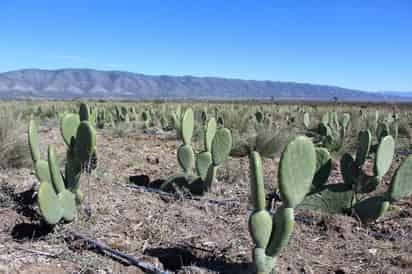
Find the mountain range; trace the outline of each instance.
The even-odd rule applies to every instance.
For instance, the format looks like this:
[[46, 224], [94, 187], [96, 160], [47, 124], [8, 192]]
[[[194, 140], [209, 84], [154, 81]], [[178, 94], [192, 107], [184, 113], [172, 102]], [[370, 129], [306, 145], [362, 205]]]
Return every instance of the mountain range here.
[[157, 76], [119, 71], [103, 71], [88, 69], [62, 69], [56, 70], [25, 69], [0, 73], [0, 98], [39, 98], [62, 99], [77, 98], [122, 99], [153, 99], [157, 98], [170, 99], [192, 98], [197, 99], [260, 99], [283, 100], [318, 100], [361, 101], [412, 100], [408, 97], [402, 97], [397, 94], [381, 92], [375, 93], [332, 86], [303, 83], [274, 81], [265, 81], [232, 79], [213, 77], [176, 76], [161, 75]]

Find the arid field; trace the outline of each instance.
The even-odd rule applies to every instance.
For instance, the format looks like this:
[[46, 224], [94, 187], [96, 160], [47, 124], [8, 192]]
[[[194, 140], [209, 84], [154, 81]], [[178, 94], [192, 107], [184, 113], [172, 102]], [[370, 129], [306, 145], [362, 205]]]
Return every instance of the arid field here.
[[[274, 138], [276, 145], [272, 156], [263, 160], [267, 208], [274, 212], [283, 203], [279, 197], [278, 170], [281, 154], [286, 144], [296, 136], [305, 135], [317, 141], [315, 146], [322, 146], [321, 137], [314, 133], [324, 114], [329, 111], [350, 114], [350, 121], [339, 149], [331, 152], [332, 171], [326, 182], [333, 184], [343, 182], [339, 160], [345, 152], [356, 155], [358, 131], [369, 128], [375, 144], [377, 122], [387, 122], [390, 135], [397, 135], [395, 154], [390, 169], [369, 196], [386, 191], [398, 166], [412, 152], [412, 105], [391, 105], [339, 104], [306, 104], [250, 102], [246, 103], [226, 102], [87, 102], [88, 106], [94, 108], [95, 117], [104, 112], [104, 118], [95, 118], [97, 163], [95, 169], [81, 176], [80, 183], [85, 199], [78, 207], [77, 217], [71, 222], [59, 222], [53, 226], [45, 224], [37, 202], [39, 183], [34, 171], [28, 143], [28, 129], [30, 118], [38, 122], [40, 150], [43, 158], [47, 160], [47, 145], [55, 144], [59, 161], [63, 170], [67, 150], [59, 126], [64, 113], [77, 113], [80, 102], [64, 101], [4, 101], [0, 105], [0, 273], [146, 273], [144, 268], [133, 265], [130, 261], [81, 239], [80, 235], [144, 262], [158, 269], [150, 273], [254, 273], [252, 254], [253, 244], [248, 227], [248, 218], [252, 211], [249, 163], [247, 155], [237, 155], [242, 145], [256, 146], [256, 136], [264, 132]], [[273, 273], [412, 273], [412, 194], [391, 204], [386, 213], [375, 221], [362, 223], [354, 213], [335, 214], [314, 210], [296, 208], [295, 213], [295, 225], [289, 242], [278, 257]], [[182, 142], [178, 136], [171, 116], [181, 105], [182, 111], [190, 107], [194, 110], [195, 126], [192, 142], [195, 152], [201, 151], [203, 146], [203, 123], [212, 117], [232, 133], [232, 153], [219, 167], [209, 192], [199, 196], [179, 188], [172, 192], [160, 191], [158, 182], [182, 172], [175, 154]], [[363, 168], [368, 175], [373, 172], [374, 154], [370, 154]], [[305, 126], [305, 112], [310, 116], [310, 124]]]

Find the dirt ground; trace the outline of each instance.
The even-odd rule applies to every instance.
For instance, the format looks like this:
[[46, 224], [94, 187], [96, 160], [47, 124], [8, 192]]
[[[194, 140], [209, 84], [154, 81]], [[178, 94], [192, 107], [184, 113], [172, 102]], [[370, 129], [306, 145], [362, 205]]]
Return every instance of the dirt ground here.
[[[249, 199], [248, 159], [230, 159], [218, 170], [218, 177], [211, 192], [200, 200], [178, 197], [170, 197], [129, 186], [129, 176], [146, 175], [152, 180], [165, 178], [179, 172], [175, 154], [178, 144], [172, 133], [145, 132], [128, 132], [124, 137], [115, 137], [110, 130], [102, 130], [98, 136], [98, 167], [92, 175], [82, 177], [82, 186], [87, 198], [76, 221], [68, 224], [59, 225], [52, 231], [48, 231], [41, 224], [34, 201], [38, 182], [30, 168], [0, 170], [0, 273], [145, 273], [141, 270], [119, 259], [97, 252], [80, 241], [72, 241], [70, 234], [76, 232], [97, 240], [115, 249], [155, 265], [172, 273], [252, 273], [251, 262], [252, 242], [249, 235], [247, 223], [250, 206]], [[297, 222], [290, 243], [277, 260], [276, 273], [412, 273], [412, 198], [397, 203], [391, 211], [375, 223], [363, 227], [353, 216], [329, 215], [298, 211], [296, 215]], [[59, 153], [63, 160], [65, 148], [57, 128], [43, 127], [41, 133], [44, 153], [48, 143], [58, 144]], [[277, 160], [265, 160], [265, 176], [268, 194], [276, 188], [276, 174]], [[340, 181], [339, 166], [335, 165], [331, 180]], [[389, 173], [382, 187], [387, 188]], [[214, 204], [213, 200], [226, 201]], [[394, 161], [394, 169], [400, 161]]]

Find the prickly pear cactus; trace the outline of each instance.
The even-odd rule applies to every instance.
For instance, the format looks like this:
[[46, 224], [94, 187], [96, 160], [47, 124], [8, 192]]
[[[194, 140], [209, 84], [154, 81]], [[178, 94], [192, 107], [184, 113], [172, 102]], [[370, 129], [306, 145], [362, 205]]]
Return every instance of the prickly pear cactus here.
[[[96, 155], [96, 133], [90, 121], [86, 119], [90, 113], [85, 104], [80, 105], [79, 114], [66, 114], [61, 119], [61, 134], [67, 146], [65, 169], [62, 176], [57, 160], [54, 147], [53, 145], [49, 146], [48, 153], [48, 161], [40, 159], [39, 137], [36, 123], [30, 120], [29, 127], [28, 138], [36, 175], [41, 183], [40, 188], [43, 194], [39, 198], [39, 207], [46, 220], [49, 224], [53, 224], [54, 217], [58, 216], [59, 209], [56, 208], [50, 209], [50, 207], [59, 207], [53, 203], [49, 206], [49, 200], [53, 201], [57, 199], [60, 207], [62, 207], [61, 213], [63, 218], [67, 221], [73, 220], [76, 210], [72, 205], [83, 200], [84, 195], [80, 190], [79, 180], [82, 172], [89, 172], [95, 167]], [[52, 185], [55, 193], [51, 192], [49, 187], [43, 185], [48, 183]]]
[[345, 112], [340, 120], [337, 112], [326, 112], [322, 117], [321, 122], [318, 127], [318, 133], [321, 137], [320, 144], [326, 148], [330, 151], [339, 151], [343, 146], [344, 140], [346, 133], [346, 131], [350, 121], [350, 115]]
[[56, 225], [62, 218], [66, 221], [71, 221], [77, 216], [77, 210], [75, 196], [74, 194], [66, 189], [65, 185], [58, 166], [55, 149], [53, 145], [50, 145], [48, 149], [48, 164], [50, 168], [50, 175], [51, 181], [41, 181], [38, 193], [38, 203], [40, 211], [45, 221], [50, 225]]
[[[191, 139], [193, 134], [194, 124], [194, 117], [192, 109], [188, 108], [183, 115], [181, 121], [181, 128], [180, 132], [182, 137], [183, 143], [177, 150], [177, 157], [179, 164], [183, 170], [184, 174], [183, 176], [178, 176], [178, 178], [185, 178], [186, 184], [182, 184], [180, 179], [179, 184], [176, 184], [176, 180], [173, 178], [167, 180], [161, 185], [161, 189], [166, 190], [172, 189], [171, 184], [182, 186], [187, 189], [193, 194], [197, 195], [202, 194], [210, 189], [217, 173], [218, 168], [229, 155], [231, 150], [232, 142], [231, 132], [225, 128], [217, 128], [217, 122], [213, 117], [208, 121], [204, 131], [204, 150], [197, 154], [194, 153], [191, 143]], [[198, 177], [193, 177], [192, 172], [194, 166]]]
[[[283, 204], [276, 212], [273, 217], [265, 208], [265, 198], [262, 160], [259, 153], [255, 151], [251, 151], [249, 155], [251, 182], [251, 193], [254, 210], [249, 219], [249, 230], [255, 246], [253, 250], [253, 262], [256, 269], [256, 273], [269, 274], [275, 266], [276, 262], [276, 258], [287, 245], [293, 231], [294, 223], [294, 207], [300, 203], [309, 191], [316, 168], [316, 154], [314, 145], [307, 137], [298, 137], [288, 144], [282, 154], [280, 162], [279, 173], [279, 186]], [[297, 175], [296, 171], [301, 171]], [[290, 172], [294, 169], [295, 173]]]
[[394, 156], [395, 144], [393, 137], [389, 135], [383, 136], [377, 148], [374, 163], [372, 175], [366, 174], [362, 167], [368, 155], [371, 141], [371, 135], [369, 130], [360, 132], [358, 140], [358, 149], [356, 155], [356, 161], [350, 154], [346, 153], [341, 157], [341, 171], [344, 182], [340, 184], [327, 184], [318, 191], [306, 197], [301, 206], [302, 208], [319, 210], [331, 213], [347, 213], [354, 212], [359, 219], [364, 223], [374, 221], [383, 215], [387, 210], [391, 203], [412, 194], [412, 183], [411, 179], [412, 173], [412, 155], [409, 155], [401, 164], [395, 173], [391, 181], [388, 191], [382, 195], [369, 197], [364, 195], [374, 191], [390, 168]]

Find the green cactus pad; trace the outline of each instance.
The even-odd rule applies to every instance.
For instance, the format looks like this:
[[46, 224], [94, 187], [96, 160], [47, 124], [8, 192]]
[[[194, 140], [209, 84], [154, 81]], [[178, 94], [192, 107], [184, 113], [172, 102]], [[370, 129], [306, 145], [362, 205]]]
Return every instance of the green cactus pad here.
[[287, 208], [283, 207], [278, 208], [275, 214], [274, 219], [274, 223], [270, 240], [269, 244], [266, 251], [266, 254], [271, 257], [276, 257], [288, 243], [291, 235], [293, 231], [294, 223], [294, 208]]
[[29, 124], [28, 135], [29, 138], [28, 138], [31, 155], [34, 162], [35, 162], [41, 159], [40, 146], [38, 132], [38, 128], [36, 123], [34, 120], [30, 120]]
[[232, 138], [230, 130], [226, 128], [219, 128], [216, 132], [215, 137], [213, 138], [211, 151], [212, 155], [213, 164], [216, 166], [221, 164], [229, 155], [232, 148]]
[[374, 169], [375, 174], [380, 178], [381, 178], [386, 174], [390, 167], [391, 166], [395, 151], [395, 142], [392, 136], [388, 135], [381, 139], [381, 141], [378, 146], [378, 148], [376, 154]]
[[212, 165], [212, 156], [210, 152], [205, 151], [203, 152], [202, 152], [197, 155], [196, 164], [196, 170], [201, 179], [204, 180], [206, 179], [209, 167]]
[[53, 185], [56, 192], [59, 193], [63, 192], [65, 190], [65, 186], [59, 167], [56, 155], [56, 153], [54, 145], [49, 145], [48, 150], [48, 163], [50, 171], [50, 173], [52, 181], [52, 185]]
[[79, 115], [75, 114], [66, 114], [61, 120], [60, 124], [60, 128], [61, 134], [64, 140], [67, 145], [70, 145], [71, 139], [76, 137], [78, 128], [80, 123], [80, 119]]
[[75, 195], [71, 192], [67, 190], [64, 190], [57, 195], [58, 197], [58, 201], [60, 205], [63, 210], [62, 216], [64, 220], [69, 222], [73, 220], [76, 216], [77, 215], [77, 211]]
[[356, 155], [356, 165], [359, 166], [363, 165], [369, 153], [371, 145], [371, 134], [369, 130], [363, 130], [359, 132], [358, 137], [358, 143]]
[[282, 200], [288, 208], [293, 208], [299, 204], [310, 190], [315, 172], [316, 168], [316, 153], [314, 145], [309, 138], [300, 135], [287, 145], [282, 154], [279, 165], [278, 178], [279, 176], [279, 187]]
[[36, 176], [40, 182], [47, 182], [51, 184], [52, 180], [51, 181], [51, 176], [48, 162], [44, 160], [39, 160], [34, 163], [35, 172]]
[[370, 176], [362, 172], [359, 177], [355, 179], [355, 183], [353, 186], [353, 190], [357, 193], [369, 193], [375, 191], [380, 182], [380, 179], [376, 176]]
[[311, 210], [333, 214], [340, 213], [344, 213], [351, 208], [353, 199], [354, 193], [349, 185], [345, 184], [332, 184], [324, 187], [322, 191], [305, 197], [301, 204], [296, 209]]
[[354, 185], [354, 178], [356, 175], [356, 166], [355, 161], [352, 156], [348, 153], [346, 153], [341, 157], [340, 164], [340, 168], [342, 176], [344, 183], [350, 186]]
[[192, 147], [189, 145], [181, 145], [178, 149], [177, 153], [177, 157], [178, 161], [184, 172], [184, 173], [188, 174], [192, 172], [192, 170], [194, 162], [194, 153]]
[[383, 197], [381, 196], [377, 196], [375, 197], [371, 197], [361, 201], [355, 204], [354, 207], [356, 213], [359, 217], [360, 219], [363, 223], [367, 223], [373, 221], [374, 221], [380, 217], [386, 212], [389, 207], [390, 203]]
[[310, 127], [310, 117], [308, 112], [305, 112], [303, 118], [303, 122], [306, 129], [309, 129]]
[[257, 248], [266, 248], [269, 242], [271, 236], [273, 224], [272, 223], [272, 217], [268, 211], [264, 210], [259, 210], [261, 211], [256, 211], [251, 214], [249, 220], [249, 229], [252, 239], [254, 243]]
[[66, 186], [70, 191], [75, 192], [79, 187], [79, 181], [81, 174], [82, 170], [82, 166], [80, 162], [77, 158], [75, 152], [74, 143], [72, 143], [69, 148], [67, 152], [66, 162], [65, 167], [65, 176]]
[[256, 268], [256, 274], [267, 274], [271, 273], [271, 272], [274, 267], [276, 263], [276, 257], [271, 257], [266, 255], [266, 250], [263, 248], [254, 248], [253, 253], [253, 261]]
[[401, 199], [411, 194], [412, 194], [412, 154], [410, 154], [401, 164], [397, 170], [391, 182], [387, 195], [390, 201], [396, 201]]
[[85, 103], [81, 103], [79, 109], [79, 115], [80, 121], [89, 121], [90, 117], [90, 113], [88, 108], [86, 104]]
[[344, 113], [342, 117], [342, 126], [346, 129], [348, 127], [350, 120], [350, 114], [348, 113]]
[[194, 114], [192, 109], [190, 108], [188, 108], [185, 112], [182, 119], [181, 130], [182, 131], [181, 134], [184, 144], [189, 145], [187, 144], [191, 144], [191, 140], [193, 135], [194, 127]]
[[330, 154], [327, 149], [323, 148], [316, 148], [316, 172], [313, 181], [313, 187], [315, 190], [318, 189], [327, 183], [330, 174], [332, 169], [332, 160]]
[[94, 129], [89, 122], [85, 121], [82, 121], [79, 126], [77, 132], [75, 146], [75, 151], [78, 158], [82, 163], [83, 164], [88, 163], [92, 156], [95, 151], [96, 145], [96, 133]]
[[51, 225], [57, 224], [63, 216], [63, 208], [59, 205], [58, 197], [52, 185], [48, 182], [41, 182], [39, 187], [37, 199], [38, 199], [38, 203], [41, 214], [46, 222]]
[[379, 123], [376, 129], [376, 134], [378, 142], [379, 144], [383, 137], [389, 135], [389, 128], [387, 124], [385, 123]]
[[250, 162], [251, 192], [251, 196], [254, 209], [260, 211], [265, 209], [266, 200], [265, 199], [264, 180], [263, 175], [263, 171], [262, 160], [258, 152], [251, 152], [250, 157]]
[[217, 128], [217, 124], [215, 118], [212, 117], [208, 122], [205, 133], [205, 141], [204, 139], [205, 146], [205, 150], [210, 152], [211, 150], [213, 139], [216, 133]]
[[216, 177], [218, 167], [213, 165], [212, 164], [209, 168], [205, 181], [207, 191], [208, 190], [211, 188], [212, 184], [214, 181]]

